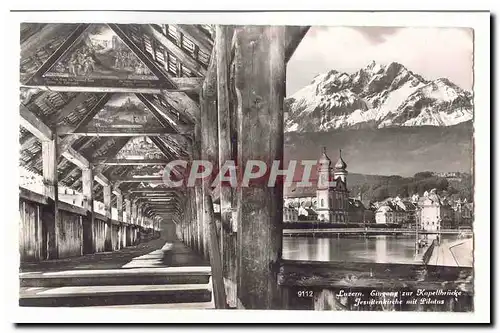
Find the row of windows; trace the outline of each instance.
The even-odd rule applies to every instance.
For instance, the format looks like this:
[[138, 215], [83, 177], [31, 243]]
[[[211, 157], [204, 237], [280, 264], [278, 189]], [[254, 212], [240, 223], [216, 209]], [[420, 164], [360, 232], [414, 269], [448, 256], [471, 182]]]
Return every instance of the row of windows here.
[[[341, 196], [337, 195], [336, 198], [340, 204], [340, 207], [345, 207], [345, 204], [347, 201], [344, 196]], [[325, 207], [325, 202], [323, 198], [320, 201], [320, 206], [318, 207], [322, 208]], [[334, 203], [333, 198], [330, 198], [330, 207], [334, 207]]]
[[[329, 221], [334, 223], [339, 222], [347, 222], [346, 220], [346, 216], [342, 214], [331, 214], [330, 217]], [[325, 218], [329, 215], [324, 214], [320, 214], [319, 216], [319, 220], [325, 220]]]

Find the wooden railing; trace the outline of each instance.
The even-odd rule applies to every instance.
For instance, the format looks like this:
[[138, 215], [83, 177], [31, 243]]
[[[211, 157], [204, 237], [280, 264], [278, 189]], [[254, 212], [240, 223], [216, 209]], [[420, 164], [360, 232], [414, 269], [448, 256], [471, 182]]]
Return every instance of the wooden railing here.
[[64, 258], [111, 250], [117, 250], [127, 246], [135, 245], [141, 239], [141, 233], [147, 234], [147, 228], [137, 225], [110, 219], [103, 215], [94, 212], [92, 221], [90, 216], [86, 209], [63, 202], [58, 202], [59, 219], [56, 223], [54, 239], [50, 240], [49, 228], [54, 228], [54, 212], [47, 208], [50, 204], [47, 197], [20, 187], [19, 198], [20, 222], [19, 237], [20, 262], [31, 262], [44, 260], [48, 258], [48, 250], [51, 245], [56, 247], [57, 258]]
[[279, 264], [278, 283], [282, 287], [284, 307], [289, 309], [330, 310], [377, 310], [400, 311], [473, 311], [473, 268], [398, 264], [296, 261], [284, 260]]

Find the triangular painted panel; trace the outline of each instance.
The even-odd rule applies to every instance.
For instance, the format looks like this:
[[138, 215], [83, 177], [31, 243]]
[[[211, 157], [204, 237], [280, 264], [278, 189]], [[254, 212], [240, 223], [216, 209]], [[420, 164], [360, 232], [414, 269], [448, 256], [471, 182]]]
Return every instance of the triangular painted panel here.
[[148, 130], [155, 131], [164, 129], [160, 123], [143, 103], [139, 100], [135, 94], [114, 94], [104, 106], [86, 126], [78, 131], [87, 132], [119, 132], [123, 133], [132, 132], [143, 131], [147, 132]]
[[92, 24], [85, 30], [42, 76], [47, 85], [92, 86], [116, 86], [155, 87], [160, 85], [159, 79], [131, 50], [113, 30], [107, 24]]
[[165, 158], [165, 157], [158, 147], [147, 137], [132, 137], [128, 142], [117, 154], [115, 158], [118, 159], [156, 159]]

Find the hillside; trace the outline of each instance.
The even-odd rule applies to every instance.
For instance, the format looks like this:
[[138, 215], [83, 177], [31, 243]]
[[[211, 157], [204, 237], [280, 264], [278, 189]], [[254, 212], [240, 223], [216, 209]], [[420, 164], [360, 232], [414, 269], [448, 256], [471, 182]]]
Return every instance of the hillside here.
[[347, 163], [349, 171], [355, 173], [369, 174], [410, 176], [423, 170], [429, 170], [437, 172], [454, 171], [466, 172], [470, 173], [472, 168], [473, 134], [473, 125], [471, 121], [457, 125], [446, 127], [429, 126], [415, 127], [399, 127], [378, 129], [338, 130], [331, 132], [303, 133], [285, 133], [285, 160], [295, 159], [300, 160], [310, 159], [314, 160], [319, 157], [323, 147], [327, 148], [328, 154], [332, 160], [336, 160], [339, 149], [342, 149], [342, 155]]

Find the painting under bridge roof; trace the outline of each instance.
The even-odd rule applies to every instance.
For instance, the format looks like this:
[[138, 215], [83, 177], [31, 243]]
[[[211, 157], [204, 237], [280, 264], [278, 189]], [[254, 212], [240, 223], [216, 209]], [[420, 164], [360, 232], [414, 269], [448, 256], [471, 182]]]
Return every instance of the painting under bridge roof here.
[[82, 24], [77, 27], [65, 42], [60, 52], [55, 52], [27, 83], [27, 85], [68, 86], [78, 87], [91, 86], [112, 87], [118, 85], [124, 87], [158, 88], [165, 87], [164, 77], [157, 67], [140, 59], [137, 54], [133, 52], [125, 40], [117, 34], [119, 28], [112, 28], [107, 24], [94, 24], [86, 25]]

